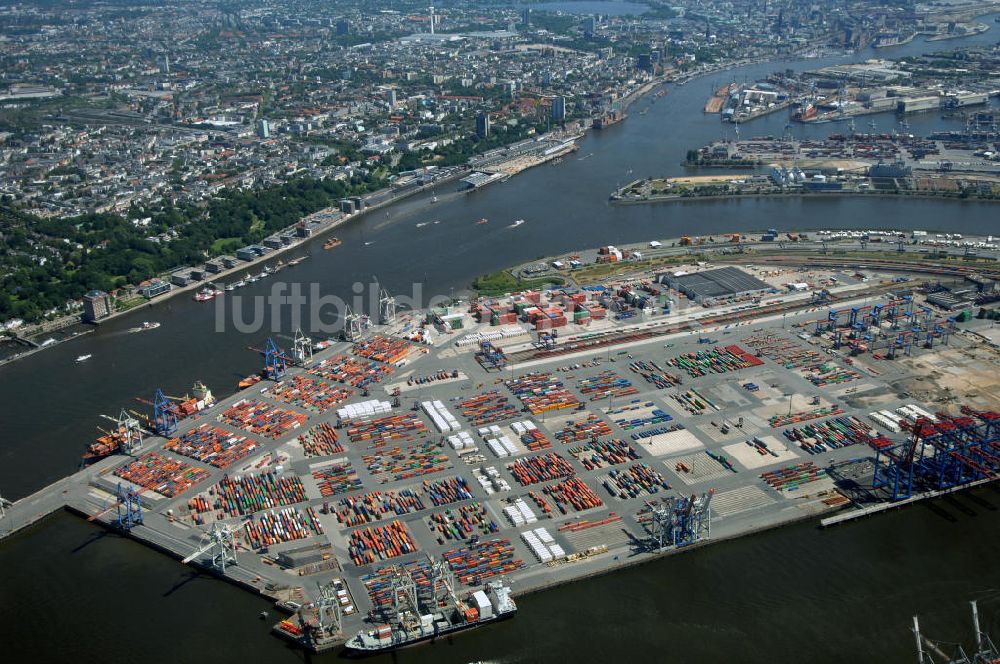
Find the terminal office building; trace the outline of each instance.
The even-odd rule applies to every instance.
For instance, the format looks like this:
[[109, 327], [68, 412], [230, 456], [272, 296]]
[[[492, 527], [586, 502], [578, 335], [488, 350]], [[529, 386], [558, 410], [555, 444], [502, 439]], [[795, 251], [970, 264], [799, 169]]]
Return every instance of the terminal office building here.
[[657, 281], [679, 291], [695, 302], [701, 303], [707, 300], [718, 299], [765, 292], [773, 290], [770, 285], [735, 267], [724, 267], [692, 273], [682, 272], [663, 273], [657, 276]]

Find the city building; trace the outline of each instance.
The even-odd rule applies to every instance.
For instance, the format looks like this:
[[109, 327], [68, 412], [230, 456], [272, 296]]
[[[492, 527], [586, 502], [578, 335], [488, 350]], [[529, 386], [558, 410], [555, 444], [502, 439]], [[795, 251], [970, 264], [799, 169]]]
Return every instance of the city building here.
[[391, 107], [395, 107], [397, 100], [397, 94], [395, 89], [389, 89], [386, 93], [386, 98], [387, 104]]
[[566, 118], [566, 98], [563, 96], [558, 96], [553, 99], [551, 114], [552, 120], [558, 122], [563, 122]]
[[96, 322], [111, 315], [112, 311], [112, 307], [110, 297], [106, 292], [98, 290], [91, 290], [84, 295], [83, 300], [83, 320], [87, 322]]
[[257, 120], [256, 126], [257, 134], [259, 138], [266, 139], [270, 138], [270, 124], [268, 120], [264, 119]]
[[476, 121], [476, 134], [481, 138], [487, 138], [490, 136], [491, 128], [491, 124], [489, 114], [485, 112], [478, 114]]

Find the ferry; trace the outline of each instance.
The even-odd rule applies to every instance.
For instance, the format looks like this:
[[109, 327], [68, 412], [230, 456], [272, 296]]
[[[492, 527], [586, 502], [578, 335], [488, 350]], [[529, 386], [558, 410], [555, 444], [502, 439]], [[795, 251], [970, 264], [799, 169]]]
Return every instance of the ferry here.
[[451, 607], [423, 615], [404, 614], [410, 620], [402, 620], [398, 628], [385, 624], [376, 626], [374, 630], [362, 630], [345, 643], [345, 654], [352, 656], [363, 656], [388, 652], [513, 617], [518, 609], [510, 594], [510, 587], [502, 581], [491, 581], [486, 584], [485, 589], [472, 592], [465, 601], [457, 600]]
[[77, 357], [75, 361], [78, 363], [83, 362], [91, 358], [92, 356], [91, 354], [87, 354], [85, 355], [81, 355]]
[[341, 246], [342, 240], [336, 237], [332, 237], [324, 243], [323, 247], [326, 251]]

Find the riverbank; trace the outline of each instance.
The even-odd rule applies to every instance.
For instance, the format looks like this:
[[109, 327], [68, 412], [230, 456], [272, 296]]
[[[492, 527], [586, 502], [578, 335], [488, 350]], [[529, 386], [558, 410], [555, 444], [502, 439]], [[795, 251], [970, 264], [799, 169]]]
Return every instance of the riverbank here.
[[[99, 326], [124, 316], [151, 309], [180, 295], [195, 293], [209, 284], [224, 286], [223, 279], [261, 267], [272, 267], [289, 254], [318, 242], [338, 228], [349, 222], [362, 219], [374, 212], [419, 194], [434, 190], [438, 187], [458, 180], [472, 171], [464, 166], [432, 183], [410, 188], [394, 194], [391, 188], [376, 191], [365, 197], [366, 205], [364, 209], [350, 214], [343, 214], [334, 205], [304, 217], [301, 221], [328, 216], [334, 216], [329, 222], [321, 223], [308, 237], [298, 238], [291, 243], [272, 250], [265, 254], [247, 261], [241, 260], [232, 268], [226, 268], [217, 273], [210, 273], [211, 278], [181, 286], [172, 284], [170, 290], [143, 303], [121, 311], [116, 311], [94, 323]], [[74, 339], [77, 335], [46, 346], [40, 346], [31, 351], [0, 360], [0, 367], [53, 347], [61, 343]], [[46, 336], [82, 323], [79, 317], [73, 317], [60, 327], [48, 326], [45, 331], [33, 333], [32, 336]], [[275, 232], [279, 235], [295, 229], [297, 223]], [[169, 283], [170, 272], [158, 278]], [[283, 262], [282, 269], [296, 267]], [[307, 259], [312, 255], [307, 253], [299, 258]]]
[[944, 192], [936, 194], [930, 193], [921, 193], [917, 194], [905, 192], [847, 190], [835, 191], [813, 191], [804, 190], [795, 192], [710, 194], [685, 196], [681, 195], [653, 196], [641, 198], [616, 198], [614, 193], [608, 198], [614, 205], [638, 205], [647, 204], [710, 201], [741, 199], [816, 199], [871, 198], [921, 200], [951, 200], [961, 202], [993, 203], [1000, 202], [1000, 198], [985, 197], [972, 194], [965, 196]]

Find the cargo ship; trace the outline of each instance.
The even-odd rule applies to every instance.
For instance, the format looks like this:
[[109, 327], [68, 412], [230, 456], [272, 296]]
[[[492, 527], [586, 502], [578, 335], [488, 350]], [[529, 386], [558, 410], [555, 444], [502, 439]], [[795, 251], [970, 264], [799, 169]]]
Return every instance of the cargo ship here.
[[116, 431], [106, 432], [87, 447], [86, 451], [82, 456], [82, 460], [84, 464], [90, 464], [105, 458], [117, 452], [121, 447], [122, 442], [128, 438], [129, 434], [128, 430], [121, 425]]
[[491, 581], [486, 584], [485, 589], [472, 592], [465, 601], [456, 601], [454, 607], [424, 615], [403, 614], [412, 620], [402, 620], [399, 627], [394, 628], [386, 624], [376, 626], [374, 630], [362, 630], [345, 643], [345, 654], [352, 656], [365, 656], [388, 652], [509, 618], [515, 615], [517, 607], [510, 595], [510, 587], [504, 581]]
[[332, 237], [324, 243], [323, 248], [326, 250], [330, 250], [335, 248], [341, 246], [342, 240], [336, 237]]
[[238, 386], [239, 389], [245, 389], [254, 385], [260, 382], [264, 377], [259, 373], [255, 373], [257, 374], [252, 374], [243, 379], [239, 381]]
[[594, 121], [592, 126], [596, 129], [603, 129], [621, 122], [627, 118], [627, 114], [620, 111], [614, 111], [598, 117]]
[[802, 122], [807, 122], [813, 120], [817, 114], [817, 109], [813, 103], [809, 103], [793, 114], [792, 119], [793, 121]]

